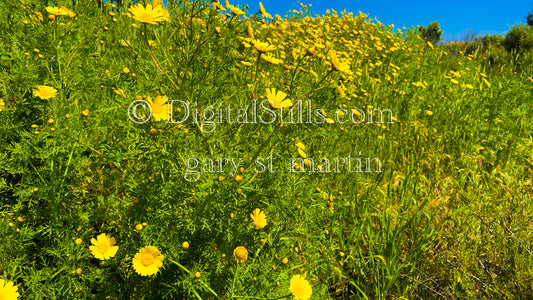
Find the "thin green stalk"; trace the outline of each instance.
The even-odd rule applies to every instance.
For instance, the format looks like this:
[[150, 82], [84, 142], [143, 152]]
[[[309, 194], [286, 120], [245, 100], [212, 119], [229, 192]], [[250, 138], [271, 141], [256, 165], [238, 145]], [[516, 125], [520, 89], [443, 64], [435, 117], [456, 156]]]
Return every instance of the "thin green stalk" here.
[[[199, 279], [196, 279], [204, 285], [204, 287], [216, 297], [220, 299], [223, 299], [213, 290], [203, 281]], [[188, 274], [191, 274], [191, 271], [179, 263], [171, 259], [169, 259], [169, 261], [177, 266]]]

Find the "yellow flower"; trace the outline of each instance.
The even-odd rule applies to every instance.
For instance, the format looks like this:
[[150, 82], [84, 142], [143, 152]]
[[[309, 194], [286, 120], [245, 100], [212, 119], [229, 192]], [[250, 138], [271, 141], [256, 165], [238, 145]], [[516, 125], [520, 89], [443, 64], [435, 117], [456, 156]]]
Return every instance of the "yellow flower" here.
[[261, 58], [262, 58], [266, 61], [273, 64], [277, 65], [283, 63], [283, 60], [279, 59], [276, 58], [270, 55], [261, 54]]
[[46, 6], [46, 11], [51, 14], [55, 16], [67, 15], [67, 12], [64, 10], [60, 8], [56, 7], [52, 7], [48, 6], [47, 8]]
[[126, 97], [124, 91], [120, 88], [117, 87], [117, 88], [114, 87], [112, 88], [114, 93], [118, 95], [123, 97], [125, 99]]
[[233, 255], [237, 262], [238, 263], [245, 263], [247, 260], [248, 256], [248, 252], [246, 248], [242, 246], [238, 246], [238, 247], [234, 249]]
[[156, 24], [160, 22], [168, 20], [169, 16], [168, 11], [160, 5], [153, 6], [152, 4], [147, 4], [145, 8], [142, 4], [137, 4], [129, 9], [129, 11], [132, 15], [132, 18], [146, 25], [151, 24]]
[[20, 296], [18, 292], [17, 293], [18, 288], [16, 285], [15, 287], [13, 282], [6, 282], [5, 280], [1, 279], [0, 280], [0, 299], [11, 300], [16, 300]]
[[57, 91], [55, 88], [43, 85], [39, 85], [36, 90], [35, 88], [33, 91], [33, 95], [36, 97], [38, 97], [44, 100], [52, 98], [56, 96], [57, 96]]
[[169, 105], [164, 103], [169, 99], [165, 96], [161, 97], [162, 96], [157, 96], [154, 100], [154, 101], [149, 97], [147, 98], [151, 108], [152, 114], [152, 115], [156, 121], [164, 120], [168, 120], [169, 116], [168, 111]]
[[256, 229], [260, 229], [264, 228], [267, 224], [267, 221], [265, 213], [258, 208], [256, 208], [250, 215], [251, 218]]
[[77, 245], [81, 245], [82, 243], [82, 239], [81, 238], [77, 238], [75, 241], [76, 246]]
[[303, 159], [307, 158], [307, 156], [305, 152], [300, 148], [297, 148], [298, 153], [300, 157], [305, 158]]
[[182, 244], [182, 248], [185, 250], [189, 249], [189, 245], [190, 246], [188, 242], [186, 241], [185, 240]]
[[82, 115], [86, 117], [89, 115], [89, 110], [88, 109], [84, 109], [86, 110], [82, 111]]
[[242, 15], [246, 14], [242, 10], [232, 5], [227, 5], [230, 10], [231, 10], [232, 14], [236, 16]]
[[299, 142], [298, 141], [295, 145], [296, 147], [300, 149], [305, 150], [305, 145], [303, 143]]
[[220, 3], [218, 0], [214, 0], [212, 4], [215, 9], [218, 10], [225, 10], [225, 9]]
[[133, 266], [136, 272], [142, 276], [149, 276], [157, 273], [162, 266], [162, 262], [164, 257], [156, 247], [152, 246], [147, 246], [139, 250], [132, 260]]
[[345, 63], [341, 63], [338, 59], [335, 51], [331, 50], [333, 51], [330, 51], [330, 57], [331, 63], [334, 69], [340, 72], [347, 73], [351, 72], [350, 71], [350, 67], [349, 65]]
[[115, 255], [118, 250], [118, 246], [114, 246], [116, 242], [114, 238], [107, 234], [103, 233], [98, 235], [96, 239], [92, 238], [91, 242], [93, 245], [89, 247], [94, 257], [101, 260], [106, 260], [110, 258], [115, 256]]
[[34, 14], [36, 15], [30, 15], [30, 18], [35, 21], [40, 22], [38, 21], [42, 22], [43, 21], [43, 17], [41, 12], [39, 12], [35, 11]]
[[291, 99], [285, 99], [287, 95], [287, 94], [281, 91], [276, 92], [276, 88], [266, 89], [266, 95], [271, 107], [275, 109], [284, 108], [290, 107], [292, 104], [290, 100]]
[[488, 81], [484, 78], [482, 78], [483, 82], [485, 83], [488, 88], [492, 87], [491, 86], [490, 82]]
[[291, 279], [289, 289], [295, 298], [297, 300], [307, 300], [311, 298], [312, 292], [312, 288], [308, 281], [302, 276], [300, 275], [294, 275]]
[[75, 13], [67, 8], [68, 7], [62, 6], [61, 9], [66, 16], [67, 14], [70, 18], [74, 18], [76, 15], [76, 13]]
[[260, 13], [264, 18], [273, 19], [273, 18], [270, 14], [266, 12], [261, 2], [259, 2], [259, 11]]
[[5, 104], [4, 100], [0, 98], [0, 111], [1, 111], [5, 108]]
[[265, 53], [269, 51], [275, 50], [276, 48], [275, 46], [271, 45], [266, 42], [261, 42], [258, 40], [254, 40], [253, 43], [256, 48], [256, 50], [262, 53]]
[[152, 7], [155, 9], [159, 8], [157, 9], [161, 10], [162, 13], [164, 18], [164, 21], [166, 21], [170, 20], [170, 15], [169, 11], [164, 8], [161, 0], [154, 0], [152, 4]]

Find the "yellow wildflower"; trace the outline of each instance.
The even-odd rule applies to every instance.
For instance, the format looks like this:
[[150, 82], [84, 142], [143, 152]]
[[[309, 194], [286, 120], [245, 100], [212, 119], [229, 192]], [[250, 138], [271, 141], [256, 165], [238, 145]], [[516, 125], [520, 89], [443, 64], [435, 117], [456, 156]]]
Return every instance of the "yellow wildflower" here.
[[294, 275], [291, 279], [289, 289], [295, 298], [297, 300], [307, 300], [311, 298], [312, 292], [312, 288], [308, 281], [302, 276], [300, 275]]
[[264, 8], [262, 3], [260, 1], [259, 4], [259, 11], [260, 13], [264, 18], [273, 19], [273, 18], [270, 14], [266, 12]]
[[33, 95], [36, 97], [38, 97], [44, 100], [52, 98], [56, 96], [57, 96], [57, 91], [55, 88], [43, 85], [40, 85], [36, 87], [38, 88], [33, 90]]
[[238, 246], [238, 247], [234, 249], [233, 255], [237, 262], [238, 263], [244, 263], [247, 261], [248, 257], [248, 252], [246, 248], [242, 246]]
[[118, 246], [114, 246], [116, 242], [114, 238], [107, 234], [103, 233], [98, 235], [96, 239], [92, 238], [91, 240], [92, 246], [89, 247], [94, 257], [101, 260], [106, 260], [110, 258], [115, 256], [115, 255], [118, 250]]
[[267, 224], [267, 221], [266, 216], [264, 212], [257, 208], [250, 214], [250, 216], [256, 229], [260, 229], [264, 228]]
[[156, 121], [167, 120], [168, 120], [169, 116], [168, 112], [169, 106], [168, 104], [165, 104], [168, 99], [166, 96], [160, 97], [162, 96], [158, 96], [152, 101], [151, 97], [147, 97], [149, 103], [151, 108], [152, 114], [152, 115]]
[[0, 279], [0, 299], [12, 300], [16, 300], [21, 295], [17, 292], [18, 288], [16, 285], [15, 287], [13, 282], [8, 282], [2, 279]]
[[132, 15], [132, 18], [146, 25], [152, 24], [153, 25], [158, 23], [164, 21], [168, 20], [169, 15], [167, 10], [160, 5], [152, 6], [152, 4], [147, 4], [145, 8], [142, 4], [137, 4], [129, 9], [129, 11]]
[[290, 107], [292, 104], [290, 100], [291, 99], [285, 99], [287, 95], [287, 94], [281, 91], [276, 92], [276, 88], [266, 89], [266, 95], [271, 107], [275, 109], [284, 108]]
[[253, 43], [256, 48], [256, 50], [262, 53], [265, 53], [269, 51], [275, 50], [276, 48], [275, 46], [271, 45], [266, 42], [261, 42], [258, 40], [254, 40]]
[[164, 257], [156, 247], [152, 246], [147, 246], [139, 250], [132, 260], [133, 268], [138, 274], [142, 276], [149, 276], [157, 273], [162, 266], [162, 262]]
[[347, 73], [351, 72], [350, 71], [350, 67], [348, 64], [344, 63], [342, 63], [338, 60], [336, 52], [332, 50], [329, 55], [330, 55], [330, 60], [332, 65], [334, 69], [340, 72]]

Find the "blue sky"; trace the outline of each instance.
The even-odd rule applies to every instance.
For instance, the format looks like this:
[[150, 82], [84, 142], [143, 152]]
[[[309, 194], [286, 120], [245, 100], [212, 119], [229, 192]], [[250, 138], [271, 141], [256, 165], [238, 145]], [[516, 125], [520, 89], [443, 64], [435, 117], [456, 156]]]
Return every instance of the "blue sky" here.
[[[498, 1], [490, 0], [480, 1], [468, 0], [458, 1], [454, 0], [444, 1], [419, 1], [409, 0], [405, 1], [379, 0], [367, 0], [363, 1], [357, 0], [329, 0], [325, 1], [313, 0], [300, 0], [304, 4], [312, 4], [311, 10], [316, 14], [324, 14], [327, 9], [332, 8], [339, 12], [344, 10], [356, 13], [360, 11], [385, 24], [394, 24], [397, 28], [421, 25], [427, 26], [431, 21], [438, 21], [444, 33], [442, 38], [460, 40], [464, 31], [471, 30], [479, 34], [505, 34], [510, 26], [520, 23], [526, 23], [525, 17], [533, 8], [533, 0], [520, 0]], [[262, 3], [266, 11], [273, 15], [278, 14], [283, 17], [287, 14], [287, 10], [298, 9], [300, 5], [297, 0], [263, 0]], [[250, 8], [248, 12], [253, 13], [257, 12], [259, 7], [259, 0], [230, 0], [230, 4], [242, 6], [248, 4]]]

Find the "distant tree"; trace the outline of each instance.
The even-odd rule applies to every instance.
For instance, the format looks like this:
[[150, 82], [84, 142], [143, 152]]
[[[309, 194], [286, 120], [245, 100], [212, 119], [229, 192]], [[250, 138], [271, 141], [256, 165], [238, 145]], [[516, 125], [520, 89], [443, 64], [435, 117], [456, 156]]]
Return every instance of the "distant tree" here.
[[466, 43], [475, 41], [478, 35], [477, 31], [473, 29], [467, 29], [463, 31], [461, 41], [462, 41]]
[[514, 51], [517, 53], [526, 52], [533, 48], [533, 28], [529, 28], [521, 24], [518, 26], [513, 26], [511, 30], [507, 32], [502, 44], [508, 52]]
[[422, 38], [423, 38], [427, 41], [429, 41], [433, 44], [434, 44], [438, 43], [441, 39], [442, 34], [443, 32], [444, 31], [440, 30], [440, 25], [436, 20], [428, 25], [428, 27], [420, 26], [418, 26], [418, 28]]
[[485, 36], [481, 38], [481, 43], [483, 47], [483, 50], [486, 50], [490, 48], [497, 48], [502, 47], [502, 45], [504, 38], [502, 35], [485, 35]]
[[526, 17], [527, 19], [527, 23], [529, 26], [533, 26], [533, 13], [528, 13], [528, 16]]

